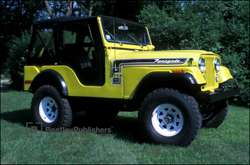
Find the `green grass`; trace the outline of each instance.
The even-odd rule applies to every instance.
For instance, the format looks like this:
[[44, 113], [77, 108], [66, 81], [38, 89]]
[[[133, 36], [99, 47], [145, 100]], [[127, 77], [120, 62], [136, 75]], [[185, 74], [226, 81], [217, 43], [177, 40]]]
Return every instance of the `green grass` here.
[[[53, 133], [42, 132], [42, 137], [26, 137], [26, 122], [31, 122], [30, 105], [32, 94], [26, 92], [8, 91], [1, 92], [1, 163], [6, 164], [33, 164], [37, 163], [50, 164], [55, 163], [59, 164], [72, 163], [90, 164], [109, 163], [135, 163], [139, 164], [143, 163], [164, 164], [240, 164], [249, 164], [249, 109], [244, 107], [230, 106], [228, 115], [224, 123], [218, 129], [202, 129], [196, 139], [186, 148], [171, 146], [166, 146], [144, 143], [137, 124], [137, 112], [120, 112], [114, 121], [102, 125], [94, 123], [87, 118], [83, 113], [78, 114], [75, 126], [89, 128], [87, 127], [111, 128], [111, 134], [89, 133], [77, 132], [67, 133], [63, 132]], [[28, 134], [32, 136], [37, 134]]]

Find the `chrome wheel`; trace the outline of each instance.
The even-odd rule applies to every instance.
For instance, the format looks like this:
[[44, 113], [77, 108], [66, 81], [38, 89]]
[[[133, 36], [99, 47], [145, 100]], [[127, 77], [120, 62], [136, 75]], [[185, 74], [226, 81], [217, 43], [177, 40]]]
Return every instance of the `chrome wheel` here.
[[58, 113], [58, 106], [56, 102], [53, 98], [49, 97], [44, 97], [41, 101], [39, 105], [39, 112], [41, 119], [47, 123], [51, 123], [51, 122], [55, 121], [56, 117], [57, 119]]
[[152, 114], [152, 116], [151, 121], [154, 128], [158, 133], [164, 136], [169, 137], [175, 136], [177, 134], [181, 131], [184, 123], [184, 119], [182, 114], [180, 110], [175, 106], [171, 104], [161, 104], [155, 108]]

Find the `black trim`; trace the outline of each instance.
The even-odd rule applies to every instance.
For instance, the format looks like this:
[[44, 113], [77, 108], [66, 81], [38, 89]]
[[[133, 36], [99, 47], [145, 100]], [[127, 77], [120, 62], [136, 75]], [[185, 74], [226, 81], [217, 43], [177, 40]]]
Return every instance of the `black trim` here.
[[94, 18], [96, 19], [97, 17], [106, 18], [112, 19], [125, 21], [129, 22], [143, 26], [145, 26], [145, 25], [140, 23], [129, 20], [116, 17], [105, 16], [103, 15], [97, 15], [99, 16], [83, 17], [62, 17], [58, 18], [46, 19], [38, 20], [34, 21], [34, 25], [52, 24], [56, 24], [58, 22], [65, 22], [81, 20], [88, 20]]
[[160, 88], [166, 88], [166, 87], [180, 90], [185, 91], [193, 95], [200, 91], [200, 86], [205, 84], [198, 84], [194, 77], [191, 74], [187, 73], [180, 73], [160, 72], [153, 72], [148, 74], [140, 81], [140, 82], [137, 86], [135, 93], [134, 98], [138, 98], [143, 97], [154, 90]]
[[141, 82], [140, 83], [146, 80], [151, 79], [157, 78], [157, 77], [161, 79], [164, 78], [168, 78], [166, 79], [170, 80], [174, 78], [183, 78], [189, 82], [191, 84], [198, 84], [196, 80], [191, 74], [187, 73], [178, 73], [162, 72], [153, 72], [148, 74], [141, 80]]
[[[114, 60], [112, 65], [113, 67], [113, 72], [117, 72], [120, 73], [121, 71], [121, 67], [125, 65], [133, 66], [135, 65], [139, 66], [137, 65], [181, 65], [185, 64], [188, 59], [189, 58], [141, 58], [139, 59], [120, 59]], [[120, 69], [116, 70], [114, 70], [118, 68]]]
[[218, 92], [211, 92], [213, 93], [205, 92], [199, 92], [196, 97], [200, 99], [201, 100], [205, 100], [210, 103], [212, 103], [222, 100], [227, 99], [231, 97], [235, 97], [233, 96], [240, 94], [240, 90], [242, 89], [238, 88], [236, 89], [225, 89], [224, 91]]
[[[67, 96], [68, 96], [68, 91], [66, 83], [62, 76], [57, 72], [53, 70], [44, 70], [37, 75], [32, 82], [32, 83], [29, 89], [29, 92], [34, 93], [41, 85], [50, 84], [54, 85], [59, 85], [62, 95]], [[55, 78], [56, 80], [56, 82], [55, 82], [51, 79]], [[56, 87], [58, 86], [54, 86]]]

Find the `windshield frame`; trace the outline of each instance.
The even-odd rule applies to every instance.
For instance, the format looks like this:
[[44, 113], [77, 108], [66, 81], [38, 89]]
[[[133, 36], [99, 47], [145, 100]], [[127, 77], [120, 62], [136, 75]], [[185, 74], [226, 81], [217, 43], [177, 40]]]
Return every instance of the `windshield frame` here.
[[[142, 46], [152, 45], [148, 30], [147, 29], [145, 25], [135, 22], [127, 20], [121, 19], [110, 18], [102, 17], [101, 20], [102, 31], [104, 36], [102, 37], [109, 43], [118, 43], [122, 46], [123, 44], [134, 45], [144, 47]], [[125, 23], [129, 26], [140, 27], [142, 27], [142, 30], [144, 30], [146, 36], [144, 36], [148, 38], [146, 38], [146, 42], [144, 41], [145, 43], [139, 41], [138, 38], [130, 38], [132, 41], [121, 40], [120, 38], [113, 34], [115, 33], [113, 32], [114, 28], [113, 27], [111, 32], [110, 30], [108, 34], [106, 31], [107, 30], [103, 22], [105, 20], [110, 20], [114, 23], [115, 22], [120, 22]], [[110, 33], [114, 36], [111, 36], [111, 39], [107, 39], [106, 37], [107, 33], [110, 37], [109, 33]], [[129, 35], [131, 33], [127, 33], [129, 37]], [[115, 27], [119, 27], [117, 26], [115, 25]], [[117, 31], [118, 29], [118, 28], [116, 29]], [[113, 38], [114, 37], [116, 38]]]

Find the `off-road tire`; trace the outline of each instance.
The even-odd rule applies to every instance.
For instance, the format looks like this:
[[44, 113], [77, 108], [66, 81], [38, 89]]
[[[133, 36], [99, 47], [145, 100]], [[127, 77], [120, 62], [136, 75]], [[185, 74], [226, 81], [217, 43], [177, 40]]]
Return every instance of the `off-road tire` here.
[[202, 121], [202, 127], [207, 128], [217, 128], [223, 123], [226, 118], [228, 111], [228, 102], [226, 101], [225, 101], [220, 104], [224, 104], [222, 106], [223, 109], [221, 111], [219, 110], [220, 112], [214, 116], [211, 116], [209, 119], [205, 120]]
[[[201, 127], [202, 121], [202, 117], [199, 111], [198, 103], [193, 97], [186, 94], [180, 93], [179, 91], [167, 88], [162, 88], [155, 90], [146, 96], [139, 109], [138, 116], [138, 120], [144, 134], [147, 140], [156, 144], [163, 144], [180, 146], [185, 147], [189, 145], [197, 136]], [[172, 118], [173, 123], [164, 124], [163, 122], [167, 123], [165, 118]], [[158, 118], [162, 114], [167, 117], [164, 117], [164, 121]], [[176, 131], [171, 132], [171, 125], [173, 125], [174, 131], [176, 128]], [[170, 117], [171, 113], [172, 113], [174, 117]], [[154, 117], [157, 113], [157, 119]], [[182, 120], [184, 122], [181, 124]], [[166, 129], [161, 129], [164, 127]], [[170, 107], [170, 110], [167, 108]], [[163, 107], [163, 109], [159, 108]], [[158, 119], [159, 123], [157, 123]]]
[[69, 103], [67, 99], [62, 97], [58, 91], [57, 92], [56, 88], [50, 85], [44, 85], [39, 88], [34, 94], [32, 101], [31, 108], [31, 112], [34, 122], [38, 122], [42, 123], [42, 129], [46, 129], [47, 127], [54, 128], [66, 127], [70, 127], [72, 123], [73, 114]]

